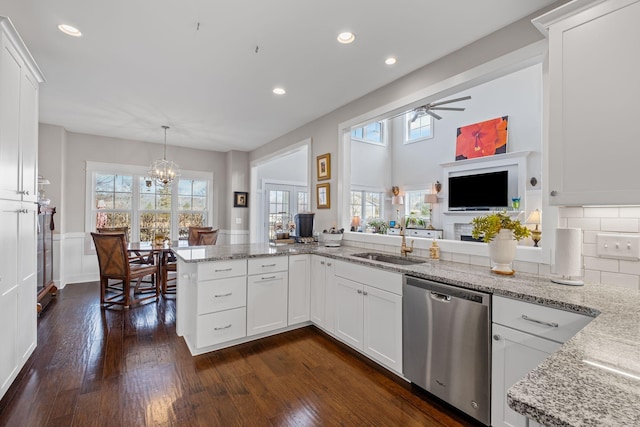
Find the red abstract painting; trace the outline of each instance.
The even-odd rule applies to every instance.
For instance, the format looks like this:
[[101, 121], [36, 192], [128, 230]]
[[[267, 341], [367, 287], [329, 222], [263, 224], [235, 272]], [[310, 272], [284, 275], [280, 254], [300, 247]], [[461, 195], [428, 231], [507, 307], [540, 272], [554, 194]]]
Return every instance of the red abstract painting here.
[[489, 156], [497, 154], [506, 153], [507, 139], [508, 116], [505, 116], [493, 119], [458, 128], [457, 130], [456, 153], [456, 160], [461, 160]]

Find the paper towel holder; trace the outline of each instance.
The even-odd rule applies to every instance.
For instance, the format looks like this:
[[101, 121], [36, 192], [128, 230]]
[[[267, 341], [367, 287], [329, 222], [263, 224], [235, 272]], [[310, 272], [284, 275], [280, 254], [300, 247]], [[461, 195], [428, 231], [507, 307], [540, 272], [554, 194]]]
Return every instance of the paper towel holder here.
[[576, 277], [581, 276], [582, 262], [581, 264], [582, 255], [581, 251], [582, 243], [582, 230], [575, 228], [557, 228], [555, 231], [555, 247], [554, 264], [558, 277], [552, 277], [550, 282], [572, 286], [581, 286], [585, 283]]

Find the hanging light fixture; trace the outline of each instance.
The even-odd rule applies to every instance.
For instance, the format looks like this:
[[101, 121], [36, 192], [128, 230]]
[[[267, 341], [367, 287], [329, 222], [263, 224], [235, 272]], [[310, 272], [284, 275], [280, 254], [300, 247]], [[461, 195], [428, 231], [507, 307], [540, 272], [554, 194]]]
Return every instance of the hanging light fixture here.
[[157, 160], [152, 163], [148, 171], [149, 178], [154, 181], [159, 185], [170, 185], [174, 179], [180, 176], [179, 166], [175, 162], [166, 160], [166, 145], [167, 147], [166, 136], [167, 130], [170, 126], [163, 125], [164, 133], [164, 151], [163, 158]]

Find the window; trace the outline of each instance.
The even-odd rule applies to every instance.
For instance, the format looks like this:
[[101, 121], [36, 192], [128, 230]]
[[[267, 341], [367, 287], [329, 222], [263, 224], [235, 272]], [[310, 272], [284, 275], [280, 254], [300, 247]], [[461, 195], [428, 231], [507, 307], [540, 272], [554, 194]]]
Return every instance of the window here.
[[385, 143], [383, 135], [383, 127], [382, 122], [374, 122], [361, 127], [352, 129], [351, 134], [351, 138], [364, 142], [381, 145], [384, 145]]
[[433, 119], [431, 115], [426, 114], [417, 118], [417, 119], [412, 122], [411, 121], [415, 113], [411, 112], [405, 115], [406, 130], [405, 135], [405, 144], [415, 142], [433, 137]]
[[431, 221], [431, 209], [434, 207], [429, 203], [425, 203], [424, 200], [426, 195], [431, 194], [431, 191], [425, 190], [418, 190], [416, 191], [409, 191], [405, 192], [405, 215], [409, 216], [410, 215], [430, 221]]
[[350, 207], [351, 211], [351, 216], [359, 216], [365, 223], [367, 219], [381, 218], [383, 214], [382, 209], [382, 193], [378, 192], [356, 191], [351, 191]]
[[95, 177], [94, 197], [93, 212], [92, 216], [95, 220], [96, 228], [111, 227], [128, 227], [131, 231], [131, 216], [133, 193], [132, 183], [134, 178], [130, 175], [123, 175], [99, 173]]
[[130, 227], [130, 241], [150, 241], [158, 234], [163, 234], [175, 239], [186, 239], [188, 226], [204, 226], [211, 222], [210, 214], [211, 210], [211, 182], [207, 172], [182, 171], [182, 177], [170, 186], [157, 185], [152, 181], [146, 179], [146, 168], [134, 166], [92, 162], [87, 162], [87, 211], [85, 229], [90, 232], [99, 227]]

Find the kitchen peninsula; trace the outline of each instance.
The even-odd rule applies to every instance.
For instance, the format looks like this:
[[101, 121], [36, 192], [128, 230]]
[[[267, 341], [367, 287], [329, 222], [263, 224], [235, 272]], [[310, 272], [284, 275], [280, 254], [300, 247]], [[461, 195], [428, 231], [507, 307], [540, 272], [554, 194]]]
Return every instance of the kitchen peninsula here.
[[[636, 402], [640, 401], [640, 312], [640, 295], [639, 291], [587, 284], [581, 287], [569, 287], [551, 283], [548, 277], [518, 273], [513, 277], [496, 276], [487, 268], [451, 262], [427, 260], [423, 263], [405, 266], [354, 257], [355, 253], [366, 252], [363, 248], [351, 247], [329, 248], [307, 245], [272, 246], [256, 244], [175, 249], [179, 261], [177, 329], [179, 335], [188, 335], [194, 327], [195, 314], [201, 302], [193, 291], [205, 265], [221, 265], [216, 274], [229, 274], [232, 267], [227, 263], [240, 261], [245, 267], [239, 274], [244, 284], [252, 272], [246, 270], [247, 262], [258, 260], [258, 268], [276, 268], [279, 260], [308, 254], [378, 269], [442, 282], [448, 284], [594, 317], [592, 321], [535, 369], [508, 391], [509, 406], [524, 415], [545, 425], [579, 426], [584, 425], [640, 425], [640, 408]], [[311, 321], [302, 321], [292, 327], [307, 326]], [[290, 276], [289, 287], [299, 286]], [[278, 332], [290, 329], [285, 322]], [[269, 279], [277, 273], [268, 274]]]

